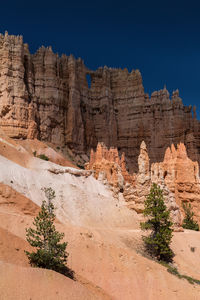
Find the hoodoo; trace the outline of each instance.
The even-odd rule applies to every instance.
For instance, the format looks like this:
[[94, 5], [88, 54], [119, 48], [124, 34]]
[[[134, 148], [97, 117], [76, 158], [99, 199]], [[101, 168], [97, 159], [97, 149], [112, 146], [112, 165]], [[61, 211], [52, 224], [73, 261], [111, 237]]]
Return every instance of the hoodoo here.
[[[28, 45], [23, 43], [23, 37], [10, 35], [6, 31], [5, 35], [0, 35], [0, 126], [8, 136], [15, 138], [32, 139], [36, 137], [43, 141], [50, 142], [60, 147], [69, 148], [78, 163], [83, 164], [87, 159], [85, 155], [89, 155], [91, 148], [96, 148], [98, 142], [103, 142], [108, 147], [117, 147], [120, 153], [125, 152], [127, 163], [130, 171], [136, 171], [140, 145], [143, 139], [146, 143], [151, 163], [163, 161], [165, 151], [172, 143], [176, 144], [183, 142], [186, 146], [189, 158], [200, 162], [200, 123], [196, 118], [195, 108], [184, 106], [177, 90], [173, 92], [171, 99], [166, 88], [160, 91], [153, 92], [151, 98], [145, 93], [140, 72], [136, 69], [129, 73], [127, 69], [100, 68], [95, 71], [89, 70], [81, 59], [75, 59], [72, 55], [68, 56], [64, 55], [60, 57], [52, 51], [51, 47], [42, 47], [33, 55], [29, 53]], [[87, 80], [87, 75], [91, 80], [91, 87]]]
[[170, 210], [172, 219], [176, 227], [180, 226], [184, 216], [183, 207], [184, 202], [190, 203], [196, 219], [200, 224], [199, 204], [200, 200], [200, 190], [199, 167], [197, 162], [194, 162], [188, 158], [186, 149], [183, 143], [178, 144], [177, 148], [172, 144], [171, 148], [167, 148], [163, 162], [157, 163], [149, 164], [149, 156], [145, 142], [143, 141], [140, 147], [140, 153], [138, 159], [138, 172], [131, 175], [126, 168], [124, 153], [120, 159], [117, 149], [112, 148], [108, 149], [103, 143], [98, 143], [97, 152], [91, 151], [90, 161], [85, 166], [89, 171], [91, 168], [96, 179], [98, 179], [111, 186], [115, 196], [122, 192], [128, 207], [134, 210], [138, 213], [142, 213], [144, 208], [144, 202], [150, 190], [152, 183], [157, 183], [163, 189], [165, 201], [167, 206]]
[[[190, 229], [198, 230], [200, 223], [200, 182], [199, 173], [200, 151], [200, 123], [196, 117], [195, 108], [184, 106], [177, 90], [170, 96], [166, 88], [149, 96], [145, 93], [140, 72], [105, 67], [92, 71], [87, 68], [82, 60], [70, 56], [54, 54], [51, 47], [42, 47], [34, 54], [30, 54], [28, 46], [21, 36], [13, 36], [6, 33], [0, 36], [0, 287], [1, 299], [33, 299], [108, 300], [112, 299], [121, 300], [199, 299], [200, 289], [199, 250], [200, 246], [199, 232]], [[144, 234], [150, 234], [155, 242], [151, 243], [155, 251], [158, 245], [159, 250], [154, 258], [163, 259], [170, 248], [175, 255], [171, 264], [160, 264], [149, 256], [154, 253], [144, 247]], [[37, 251], [37, 268], [32, 268], [25, 254], [37, 250], [30, 247], [37, 244], [42, 253], [42, 259]], [[36, 234], [44, 237], [44, 242], [32, 244], [26, 234], [38, 224]], [[151, 213], [155, 224], [152, 232], [144, 233], [141, 229], [141, 222], [148, 222]], [[59, 257], [65, 260], [57, 260], [58, 253], [64, 253], [57, 243], [58, 236], [63, 236], [60, 247], [67, 244], [67, 263], [63, 254]], [[73, 274], [75, 281], [67, 277], [60, 262], [65, 262]], [[42, 213], [40, 207], [46, 197], [48, 201], [48, 218]], [[47, 225], [52, 217], [51, 200], [55, 211], [55, 228]], [[40, 211], [39, 223], [34, 221]], [[48, 198], [45, 191], [52, 191]], [[150, 214], [144, 214], [150, 206]], [[172, 227], [174, 232], [171, 240]]]

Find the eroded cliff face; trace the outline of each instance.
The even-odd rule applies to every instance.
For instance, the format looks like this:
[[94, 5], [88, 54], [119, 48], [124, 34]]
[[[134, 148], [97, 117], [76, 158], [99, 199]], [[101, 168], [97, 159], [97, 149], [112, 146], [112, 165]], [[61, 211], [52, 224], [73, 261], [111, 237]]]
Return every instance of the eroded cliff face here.
[[[192, 107], [187, 107], [182, 104], [178, 91], [174, 92], [171, 100], [166, 89], [153, 93], [150, 99], [144, 91], [141, 74], [138, 70], [129, 73], [127, 69], [113, 69], [105, 67], [94, 71], [89, 70], [80, 59], [76, 59], [72, 56], [68, 57], [64, 55], [60, 57], [52, 51], [51, 47], [46, 48], [42, 47], [32, 56], [29, 51], [28, 45], [23, 43], [22, 37], [11, 36], [6, 33], [0, 36], [0, 125], [9, 136], [15, 138], [35, 138], [56, 144], [61, 147], [70, 149], [83, 163], [86, 159], [85, 154], [89, 155], [91, 148], [96, 148], [98, 142], [104, 142], [107, 147], [117, 147], [120, 153], [124, 152], [130, 171], [137, 170], [137, 159], [141, 142], [145, 140], [151, 163], [163, 160], [165, 149], [173, 143], [185, 142], [189, 157], [200, 162], [200, 123], [196, 118], [195, 107], [192, 117]], [[91, 87], [88, 86], [87, 75], [91, 77]]]
[[184, 144], [180, 143], [177, 147], [177, 150], [173, 145], [167, 149], [165, 154], [164, 161], [160, 163], [156, 163], [152, 164], [151, 169], [151, 177], [152, 181], [158, 183], [161, 187], [165, 187], [169, 192], [169, 194], [174, 196], [176, 203], [179, 207], [183, 214], [182, 202], [190, 203], [193, 211], [195, 219], [200, 223], [200, 213], [199, 209], [200, 203], [200, 188], [199, 167], [198, 163], [193, 161], [188, 158], [186, 149]]
[[1, 114], [0, 124], [6, 134], [15, 138], [32, 138], [37, 137], [42, 140], [48, 141], [61, 146], [66, 144], [71, 147], [76, 151], [84, 151], [84, 128], [81, 110], [81, 97], [84, 98], [85, 88], [88, 90], [85, 74], [85, 68], [81, 60], [75, 60], [72, 56], [68, 57], [64, 56], [60, 57], [52, 52], [51, 47], [47, 48], [42, 47], [33, 55], [31, 55], [26, 44], [23, 44], [22, 37], [9, 36], [6, 32], [5, 36], [1, 35], [0, 39], [0, 116]]
[[177, 150], [174, 145], [167, 149], [165, 153], [164, 161], [159, 163], [154, 163], [150, 165], [148, 152], [145, 142], [143, 141], [140, 146], [140, 153], [138, 157], [138, 172], [132, 175], [129, 174], [126, 167], [124, 154], [120, 159], [117, 149], [112, 148], [108, 150], [103, 143], [98, 143], [97, 152], [91, 151], [90, 162], [86, 164], [86, 169], [93, 170], [95, 178], [109, 185], [113, 191], [116, 198], [122, 193], [127, 206], [131, 209], [135, 210], [140, 215], [144, 209], [144, 202], [150, 190], [152, 183], [157, 183], [162, 189], [166, 205], [170, 211], [175, 228], [179, 227], [184, 217], [184, 212], [182, 206], [183, 202], [190, 202], [195, 215], [195, 219], [200, 223], [200, 215], [199, 211], [200, 199], [200, 188], [199, 167], [197, 162], [194, 162], [188, 158], [185, 146], [183, 143], [178, 144]]
[[119, 192], [124, 192], [124, 186], [127, 182], [134, 186], [135, 180], [135, 176], [128, 173], [126, 166], [124, 152], [120, 158], [117, 148], [112, 148], [108, 149], [103, 143], [98, 143], [96, 151], [91, 150], [90, 158], [89, 162], [85, 164], [85, 170], [93, 170], [95, 178], [107, 184], [107, 183], [113, 187], [115, 195], [117, 196]]

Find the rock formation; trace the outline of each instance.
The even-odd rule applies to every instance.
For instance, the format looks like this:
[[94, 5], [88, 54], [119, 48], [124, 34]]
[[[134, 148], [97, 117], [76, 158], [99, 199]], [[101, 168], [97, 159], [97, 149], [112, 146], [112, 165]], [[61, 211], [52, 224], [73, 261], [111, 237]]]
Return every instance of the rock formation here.
[[[51, 47], [42, 47], [33, 55], [29, 53], [28, 45], [23, 43], [22, 37], [9, 35], [6, 31], [5, 35], [0, 35], [0, 127], [11, 137], [24, 139], [37, 137], [41, 140], [53, 143], [63, 148], [71, 149], [73, 155], [82, 163], [88, 158], [84, 154], [89, 155], [91, 148], [96, 148], [98, 142], [104, 142], [107, 147], [118, 147], [120, 154], [124, 151], [130, 171], [137, 171], [137, 160], [140, 144], [144, 140], [147, 146], [151, 163], [163, 160], [166, 148], [172, 143], [177, 144], [181, 141], [185, 143], [190, 158], [200, 162], [200, 123], [196, 118], [195, 108], [183, 106], [178, 91], [173, 92], [171, 100], [166, 88], [158, 92], [154, 92], [150, 98], [144, 91], [141, 74], [137, 69], [129, 73], [127, 69], [113, 69], [105, 67], [92, 71], [87, 68], [81, 59], [75, 59], [72, 55], [68, 56], [64, 55], [60, 57], [52, 51]], [[91, 78], [91, 86], [88, 85], [87, 76]]]
[[120, 159], [120, 157], [117, 148], [112, 148], [108, 149], [103, 143], [98, 143], [96, 151], [91, 150], [90, 160], [88, 164], [87, 162], [85, 165], [86, 170], [93, 170], [95, 178], [102, 181], [106, 184], [108, 183], [113, 187], [116, 194], [119, 192], [123, 192], [125, 183], [129, 183], [134, 184], [135, 177], [129, 174], [126, 168], [125, 155], [124, 157], [124, 153]]
[[134, 175], [136, 179], [134, 185], [126, 185], [124, 192], [124, 197], [127, 202], [128, 207], [135, 210], [138, 213], [142, 213], [144, 209], [144, 202], [150, 190], [151, 184], [150, 169], [149, 162], [149, 158], [147, 150], [146, 145], [143, 140], [141, 144], [140, 149], [140, 153], [138, 157], [138, 173]]
[[184, 144], [180, 143], [176, 149], [174, 145], [167, 149], [165, 154], [164, 161], [159, 163], [153, 163], [150, 167], [149, 158], [146, 145], [143, 140], [140, 147], [140, 153], [138, 159], [138, 173], [136, 174], [130, 175], [126, 169], [125, 160], [125, 155], [120, 159], [117, 149], [112, 148], [109, 150], [101, 143], [98, 144], [96, 153], [92, 149], [91, 153], [90, 162], [86, 164], [86, 170], [93, 170], [95, 178], [104, 181], [105, 184], [109, 184], [113, 189], [115, 196], [121, 192], [122, 192], [128, 207], [134, 210], [138, 213], [142, 213], [144, 209], [144, 202], [153, 182], [157, 183], [162, 188], [165, 202], [171, 214], [175, 227], [179, 227], [184, 217], [184, 212], [182, 206], [182, 202], [190, 202], [195, 215], [195, 219], [200, 223], [200, 215], [199, 211], [200, 199], [200, 188], [199, 167], [197, 162], [194, 162], [189, 159]]
[[176, 199], [174, 191], [169, 190], [168, 186], [165, 183], [161, 178], [157, 178], [152, 176], [153, 172], [151, 167], [156, 165], [152, 164], [150, 168], [149, 159], [147, 150], [146, 145], [143, 140], [140, 147], [140, 154], [138, 158], [138, 168], [139, 170], [135, 177], [136, 178], [134, 186], [130, 185], [126, 185], [124, 192], [124, 198], [127, 202], [127, 206], [132, 209], [133, 209], [138, 213], [142, 213], [144, 209], [144, 202], [146, 198], [150, 191], [151, 186], [153, 182], [158, 184], [161, 188], [163, 190], [163, 194], [166, 206], [170, 210], [170, 214], [174, 224], [174, 229], [179, 230], [181, 222], [181, 211], [180, 206], [176, 203]]
[[[156, 163], [152, 164], [151, 169], [151, 180], [158, 183], [162, 186], [169, 191], [169, 196], [175, 198], [177, 204], [180, 210], [184, 213], [182, 206], [182, 202], [190, 202], [195, 215], [195, 219], [200, 223], [200, 214], [199, 210], [200, 200], [200, 188], [199, 167], [198, 163], [193, 161], [188, 158], [186, 149], [184, 144], [180, 143], [177, 147], [177, 150], [173, 145], [167, 149], [165, 154], [164, 161], [160, 163]], [[170, 203], [170, 197], [168, 197], [169, 201]], [[183, 219], [183, 213], [182, 217]]]

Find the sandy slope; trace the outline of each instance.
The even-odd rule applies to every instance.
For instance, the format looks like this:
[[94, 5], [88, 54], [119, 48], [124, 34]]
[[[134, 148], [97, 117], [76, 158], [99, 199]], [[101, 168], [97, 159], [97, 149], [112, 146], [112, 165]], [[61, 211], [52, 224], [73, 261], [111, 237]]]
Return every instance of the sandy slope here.
[[[74, 281], [66, 277], [55, 272], [39, 269], [31, 269], [24, 251], [25, 250], [31, 251], [31, 248], [25, 239], [25, 228], [32, 226], [33, 216], [36, 215], [39, 209], [34, 203], [11, 188], [3, 184], [0, 184], [0, 299], [18, 299], [22, 300], [29, 299], [103, 299], [110, 299], [110, 297], [99, 287], [90, 282], [82, 276], [76, 274], [76, 280]], [[60, 224], [59, 221], [55, 221], [57, 225]]]
[[21, 146], [32, 156], [35, 151], [36, 155], [44, 154], [48, 157], [50, 161], [60, 165], [65, 166], [76, 168], [77, 168], [73, 163], [64, 157], [63, 156], [61, 153], [59, 153], [56, 151], [51, 147], [44, 143], [36, 139], [32, 140], [25, 139], [27, 140], [19, 140], [18, 143]]
[[61, 153], [59, 153], [51, 147], [44, 143], [36, 139], [32, 140], [28, 139], [24, 140], [14, 140], [5, 135], [5, 134], [1, 128], [0, 129], [0, 155], [1, 155], [13, 161], [22, 166], [26, 167], [28, 162], [30, 158], [34, 156], [34, 151], [36, 156], [37, 155], [44, 154], [49, 158], [49, 160], [57, 164], [70, 167], [77, 168], [70, 160], [65, 158]]
[[[43, 161], [28, 155], [24, 167], [18, 163], [16, 158], [12, 161], [0, 155], [0, 208], [0, 259], [1, 263], [0, 270], [0, 299], [107, 299], [132, 300], [179, 299], [183, 300], [194, 299], [200, 299], [200, 286], [190, 284], [185, 280], [181, 280], [167, 272], [165, 268], [157, 263], [145, 258], [138, 252], [141, 246], [141, 233], [138, 226], [138, 219], [136, 214], [126, 208], [122, 198], [118, 201], [112, 197], [110, 190], [91, 176], [81, 175], [81, 170], [79, 175], [71, 175], [72, 169], [56, 165], [51, 162]], [[69, 253], [68, 264], [75, 271], [78, 282], [74, 282], [55, 272], [30, 268], [23, 250], [29, 247], [25, 239], [25, 228], [31, 226], [33, 219], [44, 196], [41, 188], [50, 186], [55, 189], [56, 193], [55, 205], [58, 218], [56, 226], [59, 230], [65, 233], [65, 240], [69, 243], [67, 248]], [[182, 233], [175, 233], [172, 246], [176, 254], [175, 262], [181, 272], [194, 277], [200, 279], [199, 264], [200, 232], [186, 231]], [[55, 174], [49, 171], [52, 167], [67, 173]], [[191, 251], [191, 247], [195, 247], [195, 252]]]
[[31, 268], [27, 268], [2, 262], [0, 262], [0, 299], [5, 300], [9, 300], [13, 299], [24, 300], [30, 299], [35, 300], [53, 300], [57, 299], [62, 300], [75, 300], [79, 299], [88, 300], [110, 299], [100, 293], [93, 291], [79, 282], [72, 280], [53, 271], [43, 269]]
[[[82, 228], [70, 225], [65, 225], [57, 223], [57, 228], [61, 231], [65, 231], [65, 237], [68, 242], [68, 250], [70, 254], [68, 261], [70, 267], [79, 275], [93, 283], [93, 286], [99, 286], [105, 293], [110, 295], [113, 299], [137, 299], [141, 300], [166, 299], [197, 299], [200, 292], [200, 287], [190, 285], [187, 281], [179, 279], [168, 273], [165, 268], [156, 263], [145, 258], [136, 252], [136, 246], [141, 232], [135, 230], [115, 229], [108, 230], [104, 229]], [[14, 263], [19, 265], [28, 266], [26, 258], [23, 254], [23, 249], [27, 247], [24, 237], [24, 232], [20, 229], [30, 225], [33, 217], [29, 215], [24, 216], [19, 214], [7, 216], [0, 220], [7, 229], [7, 239], [0, 248], [1, 260]], [[191, 243], [193, 239], [186, 233], [175, 233], [174, 242], [176, 246], [177, 258], [181, 250], [176, 240], [187, 241], [187, 243]], [[185, 262], [186, 274], [190, 274], [187, 262], [193, 261], [192, 256], [192, 252]], [[196, 233], [196, 246], [200, 249], [200, 243], [198, 233]], [[2, 253], [1, 248], [5, 249], [5, 242], [7, 242], [6, 252]], [[179, 258], [181, 265], [183, 264], [183, 259]], [[200, 278], [196, 272], [194, 276]], [[185, 270], [180, 268], [181, 272]], [[0, 233], [2, 235], [3, 229]], [[30, 277], [27, 281], [31, 280]]]
[[11, 187], [34, 202], [38, 205], [41, 205], [44, 195], [42, 188], [47, 187], [52, 187], [56, 192], [56, 196], [55, 203], [57, 217], [64, 222], [69, 222], [75, 225], [82, 226], [87, 226], [94, 225], [98, 227], [111, 226], [126, 226], [130, 225], [134, 226], [135, 221], [134, 212], [132, 212], [125, 207], [125, 203], [116, 201], [112, 196], [111, 191], [98, 181], [94, 179], [92, 175], [88, 177], [80, 176], [73, 176], [69, 173], [59, 174], [54, 174], [48, 170], [55, 168], [62, 170], [70, 170], [70, 168], [63, 167], [56, 165], [51, 162], [47, 162], [37, 158], [32, 158], [29, 163], [29, 169], [23, 167], [1, 156], [0, 157], [0, 181]]

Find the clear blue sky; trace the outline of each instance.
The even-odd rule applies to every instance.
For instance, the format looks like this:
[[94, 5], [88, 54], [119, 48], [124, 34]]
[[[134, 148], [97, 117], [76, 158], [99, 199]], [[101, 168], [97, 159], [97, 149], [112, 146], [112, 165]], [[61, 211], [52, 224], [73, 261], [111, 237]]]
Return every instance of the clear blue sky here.
[[170, 93], [177, 87], [185, 105], [196, 105], [199, 118], [200, 116], [200, 5], [199, 1], [153, 1], [129, 1], [125, 0], [105, 1], [72, 1], [46, 1], [42, 0], [28, 1], [11, 1], [1, 1], [0, 33], [8, 30], [9, 34], [22, 34], [25, 42], [29, 44], [30, 50], [33, 54], [41, 45], [51, 45], [54, 51], [60, 53], [73, 54], [77, 57], [81, 57], [89, 68], [95, 69], [101, 66], [117, 67], [141, 70], [145, 91], [151, 94], [152, 91], [162, 89], [165, 83]]

